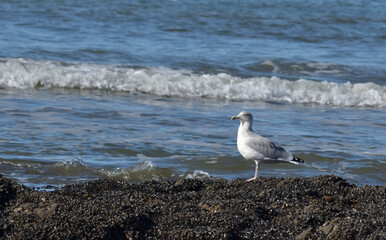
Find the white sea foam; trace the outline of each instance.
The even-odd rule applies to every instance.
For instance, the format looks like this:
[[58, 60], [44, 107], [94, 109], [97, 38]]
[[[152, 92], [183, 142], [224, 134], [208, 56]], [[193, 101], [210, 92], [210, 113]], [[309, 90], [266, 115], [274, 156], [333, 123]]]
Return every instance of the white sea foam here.
[[274, 101], [297, 103], [312, 103], [342, 106], [362, 106], [386, 108], [386, 87], [371, 82], [363, 83], [338, 83], [325, 81], [321, 82], [303, 79], [292, 81], [276, 77], [260, 77], [244, 78], [236, 77], [226, 74], [197, 74], [184, 70], [175, 70], [163, 67], [135, 69], [116, 65], [81, 64], [67, 64], [51, 61], [38, 61], [22, 59], [1, 59], [0, 64], [0, 87], [10, 88], [31, 88], [42, 87], [49, 88], [53, 87], [91, 89], [102, 89], [118, 91], [138, 92], [162, 96], [195, 97], [202, 97], [226, 99]]
[[193, 179], [208, 178], [210, 177], [209, 173], [201, 170], [194, 170], [193, 173], [190, 173], [186, 174], [185, 178], [188, 179]]

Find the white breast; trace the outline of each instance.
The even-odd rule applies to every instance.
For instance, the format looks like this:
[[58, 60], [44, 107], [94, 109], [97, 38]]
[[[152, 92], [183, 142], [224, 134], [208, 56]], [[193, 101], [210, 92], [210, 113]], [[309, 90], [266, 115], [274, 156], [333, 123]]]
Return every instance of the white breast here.
[[260, 160], [264, 159], [264, 156], [259, 152], [247, 145], [248, 140], [249, 140], [247, 136], [241, 132], [239, 131], [237, 139], [237, 146], [238, 150], [243, 157], [248, 160]]

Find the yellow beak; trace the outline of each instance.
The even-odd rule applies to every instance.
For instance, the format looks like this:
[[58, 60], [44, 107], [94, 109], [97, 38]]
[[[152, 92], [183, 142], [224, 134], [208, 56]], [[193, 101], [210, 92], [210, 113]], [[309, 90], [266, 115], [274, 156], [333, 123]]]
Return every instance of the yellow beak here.
[[234, 116], [230, 119], [232, 120], [239, 119], [239, 117], [238, 116]]

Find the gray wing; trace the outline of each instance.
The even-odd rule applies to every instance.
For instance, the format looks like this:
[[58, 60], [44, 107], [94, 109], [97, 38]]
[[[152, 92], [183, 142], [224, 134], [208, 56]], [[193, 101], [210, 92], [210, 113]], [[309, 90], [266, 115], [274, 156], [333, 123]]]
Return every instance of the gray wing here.
[[257, 151], [266, 157], [267, 159], [272, 160], [280, 160], [289, 161], [293, 158], [291, 153], [273, 142], [269, 139], [261, 136], [255, 133], [256, 132], [251, 132], [251, 135], [248, 141], [247, 145], [251, 148]]

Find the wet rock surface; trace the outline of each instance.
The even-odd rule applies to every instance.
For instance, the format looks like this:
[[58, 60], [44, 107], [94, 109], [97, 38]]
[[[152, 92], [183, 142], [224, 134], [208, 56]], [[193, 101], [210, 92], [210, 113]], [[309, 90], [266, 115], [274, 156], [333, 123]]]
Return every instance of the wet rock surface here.
[[0, 239], [386, 239], [385, 226], [386, 207], [385, 186], [365, 186], [357, 187], [336, 176], [322, 176], [310, 178], [260, 178], [254, 182], [246, 182], [245, 179], [227, 180], [216, 179], [168, 181], [154, 181], [137, 184], [106, 180], [100, 180], [82, 184], [70, 185], [54, 191], [37, 191], [18, 184], [0, 175]]

